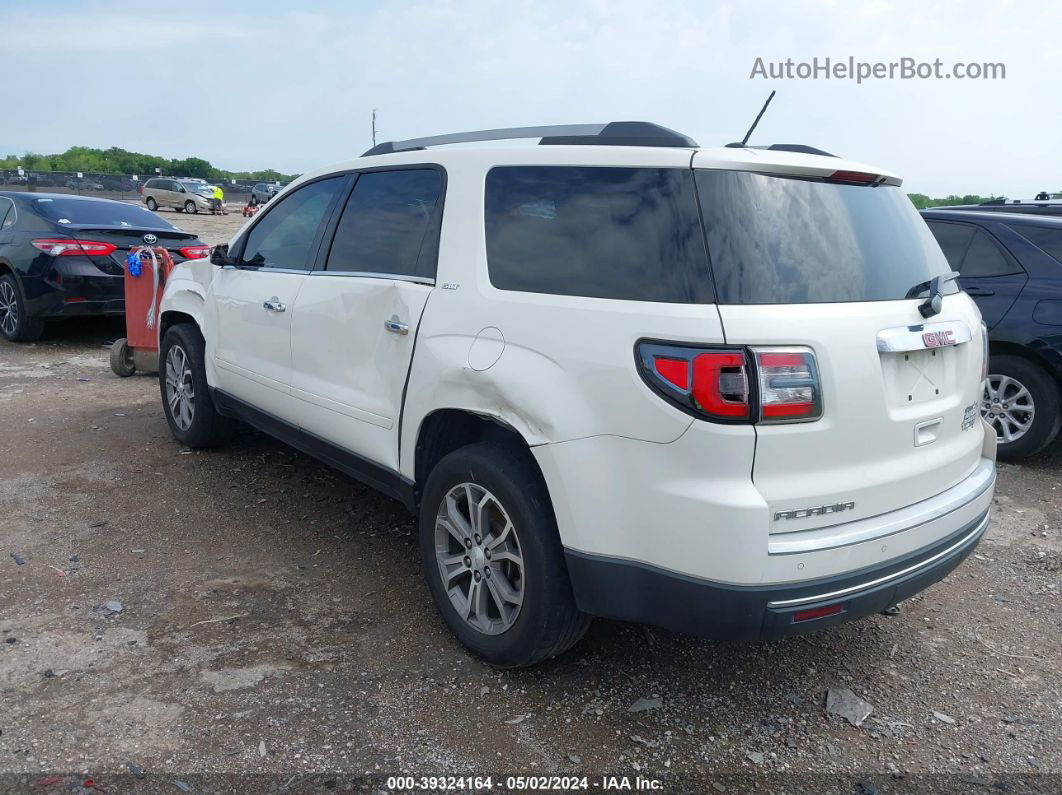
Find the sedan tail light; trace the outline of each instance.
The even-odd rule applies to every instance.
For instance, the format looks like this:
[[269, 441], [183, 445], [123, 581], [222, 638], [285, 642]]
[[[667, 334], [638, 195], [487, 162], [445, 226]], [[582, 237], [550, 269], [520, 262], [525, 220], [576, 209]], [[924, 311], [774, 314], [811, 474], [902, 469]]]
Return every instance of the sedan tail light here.
[[644, 380], [657, 394], [693, 416], [721, 423], [780, 423], [813, 421], [822, 416], [821, 387], [814, 353], [806, 347], [707, 348], [656, 342], [639, 342], [636, 349], [639, 370]]
[[179, 249], [179, 253], [186, 259], [199, 259], [209, 257], [209, 246], [203, 245], [198, 245], [196, 246], [188, 246]]
[[70, 239], [37, 239], [30, 241], [34, 247], [53, 256], [106, 256], [115, 251], [118, 247], [110, 243]]

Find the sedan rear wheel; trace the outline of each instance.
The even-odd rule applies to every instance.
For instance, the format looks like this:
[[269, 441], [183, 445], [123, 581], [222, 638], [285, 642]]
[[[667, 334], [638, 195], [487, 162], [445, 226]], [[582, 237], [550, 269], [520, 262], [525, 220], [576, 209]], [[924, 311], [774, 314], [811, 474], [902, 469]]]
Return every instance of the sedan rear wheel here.
[[38, 318], [32, 318], [28, 316], [23, 302], [19, 286], [12, 274], [6, 274], [0, 278], [0, 334], [10, 341], [33, 341], [39, 339], [44, 330], [44, 322]]

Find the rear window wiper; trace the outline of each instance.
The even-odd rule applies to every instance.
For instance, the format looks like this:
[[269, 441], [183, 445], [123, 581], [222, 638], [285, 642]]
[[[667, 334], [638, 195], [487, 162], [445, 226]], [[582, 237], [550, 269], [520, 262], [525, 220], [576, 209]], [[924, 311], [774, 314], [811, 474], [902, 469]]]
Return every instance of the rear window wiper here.
[[919, 311], [925, 319], [937, 314], [941, 311], [944, 284], [959, 278], [960, 274], [954, 270], [948, 273], [936, 276], [929, 280], [918, 283], [908, 290], [905, 299], [916, 298], [922, 291], [929, 289], [929, 294], [924, 303], [919, 306]]

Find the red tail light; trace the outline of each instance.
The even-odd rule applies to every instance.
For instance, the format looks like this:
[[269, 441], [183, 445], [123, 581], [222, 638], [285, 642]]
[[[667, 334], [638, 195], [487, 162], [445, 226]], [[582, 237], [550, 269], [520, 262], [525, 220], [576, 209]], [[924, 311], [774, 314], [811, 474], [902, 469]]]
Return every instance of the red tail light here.
[[749, 392], [744, 352], [707, 352], [698, 354], [693, 359], [693, 381], [692, 396], [695, 404], [708, 415], [719, 418], [744, 419], [750, 417]]
[[34, 247], [53, 256], [106, 256], [115, 251], [117, 246], [104, 242], [89, 241], [70, 239], [37, 239], [30, 242]]
[[197, 259], [209, 257], [209, 246], [203, 245], [199, 245], [197, 246], [191, 246], [180, 248], [179, 253], [186, 259]]
[[801, 347], [785, 348], [725, 349], [704, 348], [656, 342], [640, 342], [637, 346], [637, 361], [644, 380], [661, 396], [686, 412], [698, 417], [724, 423], [769, 423], [804, 422], [818, 419], [822, 413], [821, 391], [815, 357], [810, 349]]
[[869, 173], [845, 170], [837, 170], [825, 179], [830, 182], [839, 182], [866, 185], [874, 183], [879, 179], [879, 175]]
[[753, 350], [756, 357], [762, 422], [782, 422], [815, 419], [821, 416], [821, 398], [817, 369], [813, 353], [806, 348], [781, 349], [757, 348]]

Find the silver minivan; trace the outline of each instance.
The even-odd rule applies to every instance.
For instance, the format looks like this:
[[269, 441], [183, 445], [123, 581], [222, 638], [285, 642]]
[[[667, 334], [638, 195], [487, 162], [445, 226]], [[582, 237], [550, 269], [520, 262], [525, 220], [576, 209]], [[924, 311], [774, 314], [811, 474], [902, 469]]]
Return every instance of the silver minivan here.
[[189, 213], [197, 213], [201, 210], [210, 211], [213, 191], [213, 186], [203, 182], [179, 180], [168, 178], [151, 178], [146, 181], [142, 191], [143, 201], [150, 210], [155, 211], [161, 206], [169, 207]]

